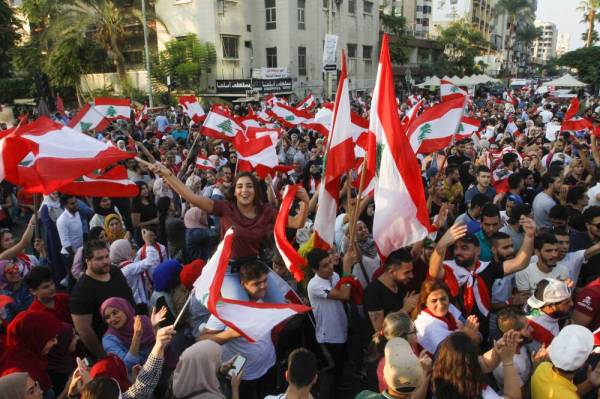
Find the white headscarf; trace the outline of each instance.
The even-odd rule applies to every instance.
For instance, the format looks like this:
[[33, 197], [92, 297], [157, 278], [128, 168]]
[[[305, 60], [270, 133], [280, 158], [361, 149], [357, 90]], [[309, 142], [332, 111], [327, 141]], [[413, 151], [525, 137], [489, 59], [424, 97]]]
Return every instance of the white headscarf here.
[[204, 393], [197, 397], [207, 398], [226, 399], [221, 391], [217, 374], [221, 364], [222, 349], [220, 345], [210, 340], [202, 340], [189, 347], [182, 353], [173, 375], [173, 394], [179, 398], [185, 397], [196, 391], [204, 390]]

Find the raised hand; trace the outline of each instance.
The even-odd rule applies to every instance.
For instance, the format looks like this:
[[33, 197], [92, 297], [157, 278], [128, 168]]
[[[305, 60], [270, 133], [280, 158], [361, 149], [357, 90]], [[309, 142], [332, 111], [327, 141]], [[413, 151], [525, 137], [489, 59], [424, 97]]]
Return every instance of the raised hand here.
[[533, 219], [527, 217], [523, 215], [522, 215], [519, 220], [519, 222], [520, 226], [524, 228], [523, 229], [526, 235], [532, 238], [536, 237], [535, 236], [536, 230], [536, 225]]
[[159, 325], [159, 323], [165, 320], [166, 319], [166, 315], [168, 310], [167, 307], [163, 306], [158, 312], [155, 306], [152, 310], [151, 318], [151, 322], [154, 329], [155, 328]]
[[467, 234], [468, 230], [467, 226], [464, 224], [455, 224], [449, 228], [439, 241], [437, 245], [446, 248], [454, 244], [458, 240], [463, 237]]

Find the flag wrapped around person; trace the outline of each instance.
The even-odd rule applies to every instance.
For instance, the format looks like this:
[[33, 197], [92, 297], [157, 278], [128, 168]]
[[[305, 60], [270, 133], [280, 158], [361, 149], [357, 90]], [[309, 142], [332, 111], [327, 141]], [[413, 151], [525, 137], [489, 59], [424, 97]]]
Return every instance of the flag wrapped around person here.
[[275, 243], [280, 254], [287, 268], [298, 283], [304, 279], [304, 274], [302, 267], [306, 265], [306, 261], [296, 250], [288, 240], [286, 236], [286, 229], [290, 210], [297, 191], [301, 187], [298, 185], [289, 186], [288, 184], [285, 188], [279, 213], [276, 220], [274, 230]]
[[194, 284], [194, 295], [209, 311], [213, 315], [230, 328], [234, 330], [250, 342], [255, 342], [266, 334], [270, 334], [272, 329], [280, 323], [297, 314], [309, 311], [309, 307], [297, 304], [255, 302], [224, 298], [220, 292], [228, 265], [233, 241], [235, 236], [233, 228], [229, 228], [225, 234], [217, 249], [204, 267], [200, 276]]

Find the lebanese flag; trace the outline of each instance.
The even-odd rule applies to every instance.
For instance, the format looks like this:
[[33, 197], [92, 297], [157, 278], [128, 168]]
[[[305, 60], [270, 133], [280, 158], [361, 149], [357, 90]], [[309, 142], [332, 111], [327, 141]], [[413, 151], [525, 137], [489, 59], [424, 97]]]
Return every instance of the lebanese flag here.
[[93, 130], [102, 131], [111, 123], [96, 107], [88, 103], [68, 122], [67, 126], [77, 131], [82, 132]]
[[272, 95], [267, 95], [264, 99], [265, 103], [269, 106], [272, 107], [276, 105], [277, 104], [281, 104], [288, 105], [287, 101], [284, 99], [276, 97], [278, 96]]
[[[104, 143], [45, 117], [41, 117], [35, 121], [21, 126], [10, 135], [6, 137], [2, 147], [3, 171], [0, 166], [0, 178], [4, 174], [6, 179], [11, 183], [22, 186], [30, 192], [48, 194], [88, 173], [98, 169], [102, 169], [112, 164], [130, 158], [134, 158], [134, 154], [121, 151], [109, 143]], [[32, 161], [28, 166], [18, 165], [24, 157], [30, 153]]]
[[563, 120], [563, 122], [561, 125], [561, 131], [579, 131], [587, 129], [594, 129], [593, 124], [588, 120], [579, 116], [575, 116], [567, 120]]
[[263, 127], [248, 127], [244, 133], [245, 137], [249, 140], [264, 137], [262, 136], [267, 136], [271, 137], [273, 143], [277, 143], [279, 139], [284, 135], [282, 129], [271, 129]]
[[333, 110], [331, 131], [327, 141], [322, 182], [319, 188], [319, 203], [314, 223], [315, 239], [315, 247], [328, 250], [334, 243], [335, 222], [340, 193], [342, 175], [353, 168], [355, 163], [354, 148], [354, 139], [351, 132], [351, 113], [347, 71], [345, 52], [342, 49], [342, 67]]
[[468, 93], [448, 80], [443, 80], [443, 78], [440, 82], [440, 91], [441, 101], [445, 101], [456, 98], [468, 97]]
[[296, 105], [296, 109], [299, 110], [310, 110], [316, 106], [316, 101], [312, 93], [309, 93], [305, 98]]
[[388, 44], [388, 36], [384, 33], [381, 49], [378, 71], [370, 109], [370, 122], [369, 131], [374, 134], [374, 139], [370, 140], [369, 150], [367, 154], [367, 167], [376, 179], [374, 198], [376, 208], [373, 224], [373, 236], [380, 254], [384, 258], [397, 249], [410, 245], [425, 238], [431, 229], [420, 170], [415, 154], [401, 125], [397, 109]]
[[233, 117], [226, 112], [220, 107], [214, 104], [205, 119], [200, 134], [217, 139], [221, 139], [229, 141], [233, 141], [238, 134], [243, 132], [244, 129], [233, 119]]
[[573, 97], [571, 101], [567, 110], [564, 115], [563, 120], [568, 120], [576, 116], [579, 111], [580, 105], [579, 101], [577, 97]]
[[547, 348], [559, 332], [559, 325], [557, 320], [553, 319], [540, 311], [540, 315], [528, 315], [527, 317], [529, 326], [532, 328], [532, 338], [542, 344], [545, 344]]
[[262, 126], [259, 118], [251, 116], [248, 116], [244, 117], [236, 118], [237, 123], [243, 127], [244, 129], [253, 128], [261, 128]]
[[419, 98], [415, 95], [411, 95], [407, 98], [407, 102], [410, 107], [414, 107], [419, 102]]
[[317, 131], [319, 133], [323, 136], [328, 136], [331, 124], [333, 104], [332, 103], [328, 103], [323, 105], [323, 107], [318, 110], [313, 119], [301, 125], [305, 129]]
[[411, 124], [413, 122], [421, 108], [423, 108], [424, 100], [421, 100], [418, 102], [408, 110], [403, 120], [402, 121], [403, 125], [407, 126]]
[[301, 282], [304, 278], [304, 274], [302, 267], [306, 265], [306, 260], [301, 256], [287, 239], [286, 234], [286, 229], [288, 220], [289, 212], [296, 194], [301, 185], [285, 186], [281, 207], [275, 223], [274, 230], [275, 243], [280, 254], [287, 268], [294, 277], [296, 281]]
[[477, 119], [463, 116], [457, 132], [458, 139], [463, 139], [471, 137], [475, 133], [480, 130], [480, 121]]
[[180, 96], [178, 101], [183, 108], [186, 114], [194, 123], [198, 125], [206, 118], [206, 114], [204, 110], [197, 100], [196, 96]]
[[[221, 290], [228, 265], [235, 231], [231, 227], [225, 234], [223, 239], [212, 256], [204, 267], [200, 276], [194, 283], [194, 293], [196, 297], [209, 311], [213, 315], [230, 328], [236, 331], [249, 342], [255, 342], [266, 335], [270, 334], [274, 327], [285, 320], [297, 314], [309, 311], [310, 307], [297, 304], [254, 302], [222, 297]], [[291, 290], [288, 285], [287, 290]]]
[[214, 170], [215, 166], [209, 159], [198, 156], [195, 163], [196, 164], [196, 168], [202, 170]]
[[94, 104], [95, 108], [105, 117], [110, 121], [118, 119], [129, 120], [131, 115], [131, 103], [130, 99], [126, 98], [105, 98], [94, 98]]
[[483, 315], [487, 316], [491, 309], [491, 291], [483, 279], [479, 276], [489, 265], [490, 262], [478, 262], [473, 273], [463, 267], [458, 265], [455, 261], [446, 261], [443, 265], [445, 272], [444, 281], [449, 288], [453, 298], [459, 295], [461, 287], [464, 287], [463, 294], [463, 301], [465, 308], [466, 316], [472, 315], [475, 304]]
[[508, 182], [508, 178], [513, 172], [501, 168], [499, 169], [495, 169], [492, 174], [491, 179], [491, 183], [497, 193], [504, 193], [508, 192], [509, 188]]
[[237, 163], [237, 171], [246, 171], [250, 172], [255, 171], [260, 178], [264, 179], [268, 174], [272, 174], [279, 161], [277, 155], [276, 148], [276, 141], [274, 142], [269, 134], [258, 137], [248, 138], [241, 134], [237, 135], [233, 143], [237, 153], [238, 158]]
[[287, 128], [292, 128], [300, 124], [305, 123], [311, 120], [313, 116], [309, 112], [305, 110], [299, 110], [295, 108], [282, 103], [277, 103], [271, 108], [266, 111], [267, 115], [268, 115], [274, 119], [283, 126]]
[[142, 110], [136, 110], [135, 113], [135, 123], [136, 127], [138, 125], [144, 120], [148, 118], [148, 111], [146, 105], [144, 104], [141, 109]]
[[450, 144], [454, 135], [457, 131], [463, 118], [464, 109], [467, 98], [464, 96], [460, 96], [442, 102], [426, 110], [414, 120], [412, 124], [407, 127], [406, 135], [409, 139], [412, 148], [414, 153], [429, 154], [444, 148]]
[[139, 187], [133, 181], [129, 180], [126, 168], [122, 165], [118, 165], [103, 174], [91, 173], [84, 175], [79, 179], [75, 181], [62, 186], [58, 189], [61, 193], [79, 196], [104, 197], [102, 196], [125, 198], [136, 197], [139, 193]]

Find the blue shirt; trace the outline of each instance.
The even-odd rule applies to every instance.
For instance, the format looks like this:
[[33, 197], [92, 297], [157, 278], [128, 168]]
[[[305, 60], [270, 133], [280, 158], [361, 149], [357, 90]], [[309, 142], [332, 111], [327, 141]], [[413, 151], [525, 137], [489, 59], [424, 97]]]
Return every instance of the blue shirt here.
[[186, 130], [180, 129], [182, 130], [175, 130], [171, 132], [171, 135], [175, 141], [181, 140], [187, 140], [189, 134], [187, 130]]
[[480, 245], [480, 260], [483, 261], [488, 262], [492, 260], [493, 256], [491, 249], [491, 245], [487, 239], [483, 231], [484, 230], [481, 230], [474, 234], [478, 238]]
[[129, 346], [125, 346], [123, 342], [119, 340], [119, 338], [111, 334], [106, 333], [102, 339], [102, 344], [106, 353], [112, 353], [119, 357], [125, 364], [128, 371], [131, 371], [132, 367], [137, 364], [143, 365], [148, 357], [151, 350], [151, 348], [144, 349], [140, 347], [139, 350], [139, 355], [135, 356], [129, 352]]

